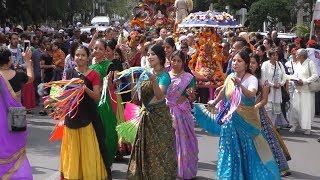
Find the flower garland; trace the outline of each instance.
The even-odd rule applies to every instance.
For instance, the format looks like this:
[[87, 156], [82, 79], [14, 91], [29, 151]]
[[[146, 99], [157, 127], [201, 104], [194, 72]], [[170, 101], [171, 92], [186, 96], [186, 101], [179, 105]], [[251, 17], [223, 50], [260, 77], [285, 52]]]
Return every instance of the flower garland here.
[[136, 28], [137, 26], [141, 28], [141, 29], [145, 29], [146, 28], [145, 24], [143, 20], [139, 18], [135, 18], [131, 20], [130, 23], [130, 27], [132, 28]]
[[[191, 70], [195, 71], [210, 80], [209, 82], [198, 82], [202, 85], [206, 84], [207, 85], [221, 85], [224, 83], [225, 79], [225, 75], [223, 72], [222, 64], [225, 63], [225, 59], [220, 44], [221, 40], [219, 36], [214, 29], [215, 28], [201, 28], [195, 37], [199, 40], [198, 41], [194, 48], [196, 49], [196, 53], [192, 55], [188, 65]], [[208, 60], [207, 55], [204, 51], [204, 46], [208, 45], [213, 48], [212, 55], [211, 53], [212, 61]], [[200, 68], [195, 68], [199, 66], [200, 64]]]

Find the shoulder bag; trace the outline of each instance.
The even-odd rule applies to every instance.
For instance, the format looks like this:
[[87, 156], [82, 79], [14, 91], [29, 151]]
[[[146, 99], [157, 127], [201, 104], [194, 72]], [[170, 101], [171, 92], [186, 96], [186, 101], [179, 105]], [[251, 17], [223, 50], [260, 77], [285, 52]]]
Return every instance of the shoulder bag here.
[[[318, 77], [317, 80], [308, 84], [309, 90], [312, 92], [316, 92], [320, 91], [320, 80]], [[308, 68], [310, 77], [312, 75], [311, 73], [310, 66], [310, 62], [308, 62]]]
[[[5, 105], [7, 109], [7, 115], [8, 127], [9, 131], [14, 132], [18, 132], [25, 131], [27, 128], [27, 121], [26, 117], [27, 115], [25, 107], [9, 107], [5, 97], [4, 94], [3, 87], [0, 87], [0, 95], [1, 95]], [[8, 89], [12, 88], [8, 81], [4, 78], [3, 78], [7, 85]], [[1, 77], [1, 73], [0, 75]]]
[[[288, 92], [284, 86], [281, 86], [282, 101], [282, 103], [290, 102], [290, 96]], [[281, 72], [285, 74], [286, 73], [282, 71], [282, 68], [279, 62], [278, 61], [279, 68], [281, 71]], [[275, 64], [275, 69], [273, 74], [272, 81], [274, 78], [276, 69], [276, 65]]]

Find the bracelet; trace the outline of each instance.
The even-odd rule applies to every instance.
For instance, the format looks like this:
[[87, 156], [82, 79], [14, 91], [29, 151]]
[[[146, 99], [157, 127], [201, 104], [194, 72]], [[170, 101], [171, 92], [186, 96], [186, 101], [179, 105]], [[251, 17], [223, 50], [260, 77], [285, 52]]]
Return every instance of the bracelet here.
[[154, 82], [158, 80], [158, 77], [157, 77], [153, 80], [151, 81]]

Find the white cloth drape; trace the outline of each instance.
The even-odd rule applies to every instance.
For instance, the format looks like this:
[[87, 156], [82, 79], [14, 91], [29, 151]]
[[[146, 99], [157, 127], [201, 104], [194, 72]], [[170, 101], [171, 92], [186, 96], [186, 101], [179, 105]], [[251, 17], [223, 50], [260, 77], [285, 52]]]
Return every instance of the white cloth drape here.
[[314, 92], [300, 92], [296, 90], [293, 95], [293, 100], [292, 107], [291, 118], [292, 125], [300, 125], [301, 128], [307, 130], [311, 130], [311, 124], [314, 118], [314, 112], [315, 108], [314, 106], [315, 96]]
[[281, 88], [277, 89], [273, 87], [274, 85], [279, 84], [282, 86], [284, 85], [286, 81], [286, 77], [285, 70], [282, 64], [278, 62], [277, 61], [275, 65], [271, 64], [270, 60], [263, 63], [261, 68], [262, 72], [262, 79], [268, 81], [270, 88], [270, 92], [268, 96], [268, 101], [265, 107], [266, 111], [271, 111], [275, 114], [280, 114], [281, 112], [281, 107], [282, 97]]

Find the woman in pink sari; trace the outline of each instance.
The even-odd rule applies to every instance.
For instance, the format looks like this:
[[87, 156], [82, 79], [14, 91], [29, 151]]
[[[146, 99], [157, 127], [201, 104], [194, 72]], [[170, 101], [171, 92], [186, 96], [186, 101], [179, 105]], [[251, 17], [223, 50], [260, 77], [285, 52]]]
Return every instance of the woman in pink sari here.
[[195, 134], [194, 127], [195, 127], [193, 115], [191, 113], [191, 103], [195, 98], [194, 90], [195, 84], [195, 79], [192, 74], [188, 73], [184, 71], [184, 55], [182, 51], [175, 51], [172, 55], [170, 61], [171, 69], [169, 73], [171, 78], [171, 83], [168, 89], [167, 96], [166, 94], [167, 103], [173, 116], [173, 122], [175, 130], [176, 140], [176, 154], [178, 162], [178, 178], [185, 179], [190, 179], [195, 178], [197, 173], [198, 151], [198, 142]]
[[27, 132], [25, 128], [16, 128], [12, 131], [9, 131], [8, 127], [7, 114], [7, 107], [23, 107], [19, 100], [21, 99], [20, 94], [22, 87], [25, 83], [32, 83], [33, 79], [33, 74], [31, 62], [31, 51], [28, 47], [23, 56], [26, 66], [27, 74], [10, 69], [12, 63], [10, 50], [5, 47], [0, 47], [0, 179], [3, 180], [32, 180], [32, 170], [26, 155]]

